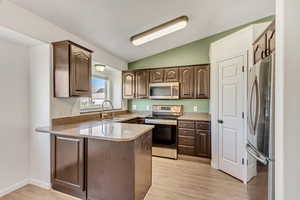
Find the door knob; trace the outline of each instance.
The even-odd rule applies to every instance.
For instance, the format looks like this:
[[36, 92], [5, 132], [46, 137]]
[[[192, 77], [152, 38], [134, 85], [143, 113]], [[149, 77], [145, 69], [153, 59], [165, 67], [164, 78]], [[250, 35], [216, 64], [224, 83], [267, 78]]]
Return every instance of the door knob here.
[[222, 120], [218, 120], [218, 123], [223, 124], [225, 122]]

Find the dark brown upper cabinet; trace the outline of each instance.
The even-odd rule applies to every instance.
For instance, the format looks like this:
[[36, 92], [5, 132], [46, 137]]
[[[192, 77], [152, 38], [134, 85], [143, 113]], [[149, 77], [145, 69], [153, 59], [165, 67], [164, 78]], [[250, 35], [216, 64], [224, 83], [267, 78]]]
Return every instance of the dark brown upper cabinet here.
[[255, 64], [261, 60], [268, 56], [275, 51], [275, 23], [273, 22], [259, 38], [254, 42], [253, 47], [254, 54], [253, 59], [254, 64]]
[[150, 70], [150, 83], [160, 83], [164, 82], [164, 69], [153, 69], [155, 70]]
[[194, 98], [194, 67], [181, 67], [179, 68], [180, 72], [180, 98], [183, 99], [190, 99]]
[[164, 82], [179, 82], [179, 69], [177, 68], [166, 68], [164, 71]]
[[146, 98], [150, 95], [148, 95], [149, 87], [149, 71], [147, 70], [139, 70], [141, 71], [136, 71], [135, 77], [136, 81], [136, 98]]
[[135, 72], [133, 71], [124, 71], [122, 75], [123, 87], [123, 98], [126, 99], [131, 99], [135, 98]]
[[92, 51], [86, 48], [74, 43], [70, 41], [52, 42], [53, 48], [53, 53], [54, 75], [54, 97], [91, 97], [91, 69], [92, 55]]
[[51, 138], [51, 176], [52, 188], [59, 191], [75, 196], [79, 198], [85, 199], [86, 195], [86, 191], [85, 168], [85, 163], [84, 156], [85, 158], [84, 139], [82, 138], [77, 138], [61, 136], [56, 136], [52, 135]]
[[199, 66], [195, 67], [195, 98], [200, 99], [208, 99], [210, 96], [210, 69], [209, 65], [205, 65], [203, 66]]

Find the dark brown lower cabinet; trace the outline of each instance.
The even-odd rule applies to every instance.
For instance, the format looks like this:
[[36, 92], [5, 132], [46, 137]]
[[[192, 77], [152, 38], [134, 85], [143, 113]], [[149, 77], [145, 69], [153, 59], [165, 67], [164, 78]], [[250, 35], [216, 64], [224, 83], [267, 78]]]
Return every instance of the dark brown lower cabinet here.
[[51, 165], [52, 171], [52, 189], [83, 199], [94, 200], [143, 200], [152, 183], [152, 131], [149, 132], [139, 137], [133, 141], [123, 142], [107, 141], [99, 139], [79, 138], [56, 136], [52, 136], [51, 143], [51, 147], [52, 161]]
[[210, 157], [211, 157], [211, 149], [210, 151], [211, 145], [211, 137], [209, 133], [205, 131], [196, 131], [196, 134], [195, 139], [196, 137], [195, 143], [196, 141], [195, 148], [196, 152], [195, 152], [197, 156]]
[[208, 121], [198, 121], [184, 120], [180, 120], [178, 123], [178, 150], [179, 154], [195, 156], [206, 157], [211, 158], [211, 143], [210, 126], [210, 122]]
[[51, 176], [52, 188], [59, 191], [82, 199], [86, 199], [86, 191], [85, 182], [86, 184], [85, 175], [85, 158], [84, 154], [85, 150], [85, 139], [81, 138], [68, 137], [62, 136], [51, 136]]

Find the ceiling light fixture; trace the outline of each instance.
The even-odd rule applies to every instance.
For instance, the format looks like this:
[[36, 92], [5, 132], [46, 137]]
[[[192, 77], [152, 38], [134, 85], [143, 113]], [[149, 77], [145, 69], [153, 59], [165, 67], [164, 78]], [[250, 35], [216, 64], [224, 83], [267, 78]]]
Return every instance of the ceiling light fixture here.
[[131, 41], [136, 47], [145, 43], [164, 36], [171, 33], [179, 30], [185, 28], [188, 22], [188, 17], [186, 16], [182, 16], [175, 19], [155, 27], [144, 32], [131, 37]]
[[95, 71], [98, 72], [103, 72], [104, 71], [106, 66], [101, 64], [95, 64], [94, 67], [95, 67]]

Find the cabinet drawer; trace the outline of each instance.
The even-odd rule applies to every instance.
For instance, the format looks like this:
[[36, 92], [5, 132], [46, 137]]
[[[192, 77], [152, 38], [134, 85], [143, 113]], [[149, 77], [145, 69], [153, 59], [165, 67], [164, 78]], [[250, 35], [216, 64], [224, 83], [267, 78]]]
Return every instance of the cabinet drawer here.
[[179, 132], [179, 136], [187, 136], [194, 137], [195, 135], [195, 130], [191, 129], [181, 129], [180, 127]]
[[179, 128], [183, 128], [194, 129], [195, 128], [195, 124], [194, 121], [179, 121], [178, 124]]
[[195, 155], [195, 148], [190, 146], [180, 145], [178, 147], [178, 152], [179, 154], [190, 155], [192, 156]]
[[183, 136], [179, 136], [179, 145], [183, 145], [190, 146], [194, 147], [195, 143], [195, 137]]
[[207, 121], [197, 121], [196, 124], [196, 129], [203, 130], [210, 130], [210, 123]]

